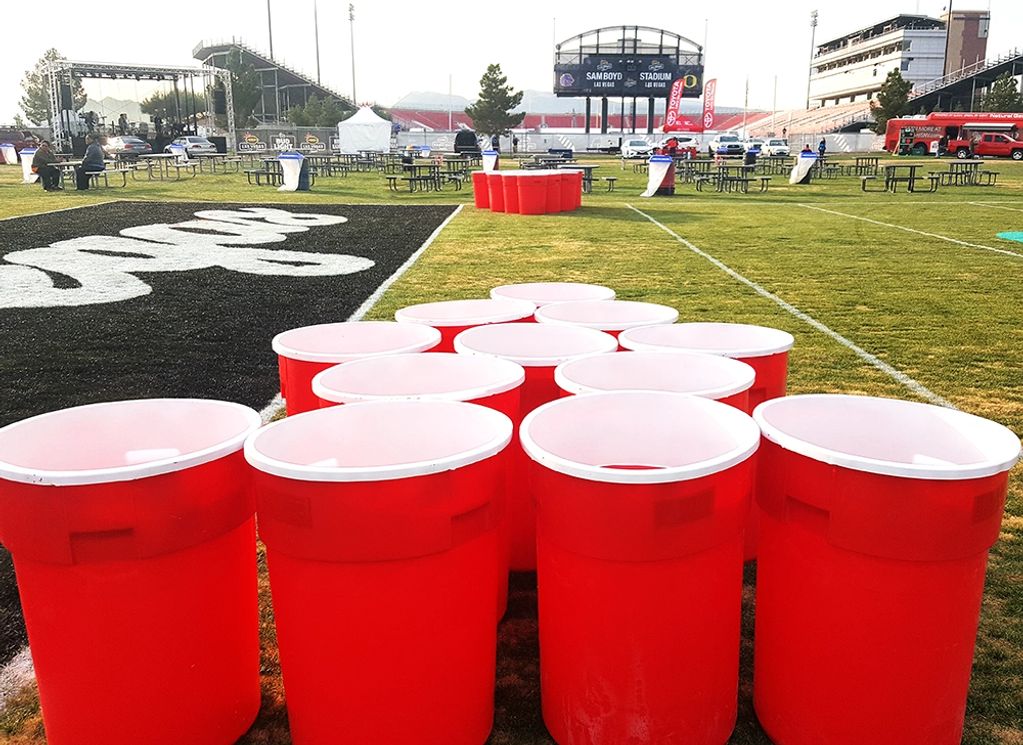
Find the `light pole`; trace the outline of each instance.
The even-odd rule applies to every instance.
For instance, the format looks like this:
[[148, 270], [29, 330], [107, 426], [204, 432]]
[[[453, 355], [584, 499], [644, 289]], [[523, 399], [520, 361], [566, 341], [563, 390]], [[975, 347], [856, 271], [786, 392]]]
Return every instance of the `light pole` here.
[[813, 10], [810, 15], [811, 37], [810, 63], [808, 73], [808, 78], [806, 104], [806, 108], [810, 109], [810, 89], [812, 80], [813, 68], [813, 63], [815, 48], [815, 33], [818, 21], [818, 10]]
[[267, 0], [267, 16], [268, 24], [269, 46], [269, 50], [270, 60], [273, 61], [274, 57], [273, 51], [272, 28], [271, 5], [270, 0]]
[[321, 84], [320, 52], [319, 45], [318, 20], [318, 15], [317, 0], [314, 0], [314, 25], [315, 43], [316, 59], [317, 79], [317, 83]]
[[946, 31], [946, 35], [943, 59], [943, 66], [942, 77], [949, 74], [948, 65], [948, 56], [950, 35], [952, 23], [952, 2], [949, 0], [947, 10]]
[[356, 86], [355, 53], [354, 48], [354, 4], [349, 3], [349, 10], [350, 31], [351, 47], [352, 84], [352, 101], [357, 107]]

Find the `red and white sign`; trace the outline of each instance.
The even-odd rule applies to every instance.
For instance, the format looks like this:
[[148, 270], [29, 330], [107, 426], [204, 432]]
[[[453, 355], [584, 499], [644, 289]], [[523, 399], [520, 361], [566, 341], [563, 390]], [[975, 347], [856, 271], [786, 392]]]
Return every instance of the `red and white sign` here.
[[663, 132], [703, 132], [703, 127], [701, 122], [693, 117], [686, 116], [681, 112], [681, 107], [687, 80], [683, 77], [675, 80], [671, 88], [666, 109]]
[[704, 130], [714, 130], [715, 116], [716, 78], [705, 82], [703, 94], [704, 100], [702, 124]]

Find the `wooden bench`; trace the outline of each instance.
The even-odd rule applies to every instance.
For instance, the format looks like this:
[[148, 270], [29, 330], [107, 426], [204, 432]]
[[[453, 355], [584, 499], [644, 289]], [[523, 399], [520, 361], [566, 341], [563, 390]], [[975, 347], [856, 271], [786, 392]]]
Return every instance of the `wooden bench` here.
[[607, 192], [614, 192], [615, 188], [617, 177], [613, 176], [607, 176], [603, 178], [607, 184]]
[[399, 175], [396, 174], [392, 175], [385, 175], [387, 182], [389, 190], [397, 192], [398, 190], [397, 186], [397, 182], [399, 178]]
[[188, 161], [184, 162], [170, 163], [169, 165], [175, 169], [176, 175], [176, 180], [181, 180], [181, 170], [191, 170], [192, 178], [195, 178], [199, 164], [196, 162]]
[[760, 182], [760, 191], [763, 192], [767, 191], [771, 180], [771, 176], [759, 176]]
[[443, 173], [438, 175], [438, 180], [446, 181], [455, 185], [455, 190], [461, 190], [464, 178], [462, 173], [455, 172], [453, 173]]
[[135, 169], [127, 167], [119, 167], [100, 171], [86, 171], [91, 186], [98, 187], [101, 177], [105, 187], [109, 187], [109, 174], [120, 174], [122, 177], [122, 188], [126, 187], [128, 174], [133, 172]]
[[697, 191], [702, 192], [704, 184], [711, 183], [717, 181], [717, 176], [705, 175], [697, 175], [693, 178]]
[[245, 172], [247, 178], [247, 182], [252, 186], [254, 178], [255, 185], [260, 186], [265, 178], [266, 185], [279, 185], [280, 175], [278, 172], [268, 171], [264, 168], [261, 169], [246, 169]]
[[875, 175], [863, 175], [859, 177], [861, 181], [861, 190], [865, 192], [870, 191], [881, 191], [883, 190], [871, 189], [867, 189], [867, 183], [871, 181], [876, 181], [878, 177]]

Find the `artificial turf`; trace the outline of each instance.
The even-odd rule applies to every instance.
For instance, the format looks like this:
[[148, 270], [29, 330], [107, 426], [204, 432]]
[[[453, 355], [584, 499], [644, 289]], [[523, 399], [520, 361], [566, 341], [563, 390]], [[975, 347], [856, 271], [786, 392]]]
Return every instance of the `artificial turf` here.
[[[411, 270], [387, 292], [368, 317], [387, 318], [402, 305], [438, 299], [485, 296], [491, 286], [515, 281], [574, 280], [608, 284], [624, 298], [666, 303], [679, 309], [683, 320], [721, 320], [759, 323], [784, 328], [797, 337], [790, 359], [789, 392], [856, 392], [916, 399], [920, 396], [831, 337], [711, 263], [712, 257], [963, 410], [987, 416], [1023, 433], [1023, 245], [995, 237], [997, 233], [1023, 228], [1023, 164], [1000, 162], [985, 165], [1000, 172], [998, 186], [944, 188], [933, 194], [862, 194], [858, 180], [849, 176], [791, 187], [776, 175], [767, 194], [697, 194], [691, 185], [680, 185], [676, 198], [638, 199], [644, 177], [612, 160], [596, 160], [599, 174], [619, 176], [615, 193], [596, 189], [575, 213], [531, 217], [497, 214], [468, 207], [453, 220]], [[1023, 469], [1017, 468], [1012, 477], [1001, 538], [991, 553], [964, 738], [968, 745], [1015, 745], [1023, 739]], [[310, 203], [449, 204], [471, 201], [471, 191], [413, 194], [388, 192], [377, 174], [353, 174], [346, 179], [320, 180], [314, 193], [289, 196], [247, 185], [239, 175], [200, 176], [196, 181], [143, 183], [82, 194], [48, 194], [16, 184], [15, 168], [0, 168], [0, 217], [113, 199]], [[511, 745], [549, 742], [539, 717], [534, 580], [524, 574], [514, 578], [509, 615], [501, 627], [495, 729], [490, 742]], [[264, 709], [243, 743], [278, 745], [288, 742], [268, 604], [264, 586]], [[753, 570], [746, 571], [744, 661], [740, 687], [740, 716], [731, 744], [767, 743], [749, 704]], [[43, 742], [30, 691], [2, 714], [0, 732], [18, 744]], [[704, 252], [702, 256], [631, 208], [630, 203]], [[4, 224], [0, 222], [0, 253], [6, 253]]]

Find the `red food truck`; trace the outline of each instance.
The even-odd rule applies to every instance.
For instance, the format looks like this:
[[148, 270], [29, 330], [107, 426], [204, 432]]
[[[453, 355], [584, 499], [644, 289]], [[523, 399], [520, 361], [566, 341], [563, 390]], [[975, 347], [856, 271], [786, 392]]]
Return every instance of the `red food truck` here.
[[1020, 139], [1020, 132], [1023, 128], [1023, 113], [935, 112], [931, 114], [890, 119], [887, 124], [885, 139], [885, 150], [894, 154], [911, 154], [915, 155], [936, 154], [940, 144], [942, 153], [960, 158], [979, 156], [1010, 157], [1015, 160], [1023, 160], [1023, 143]]

